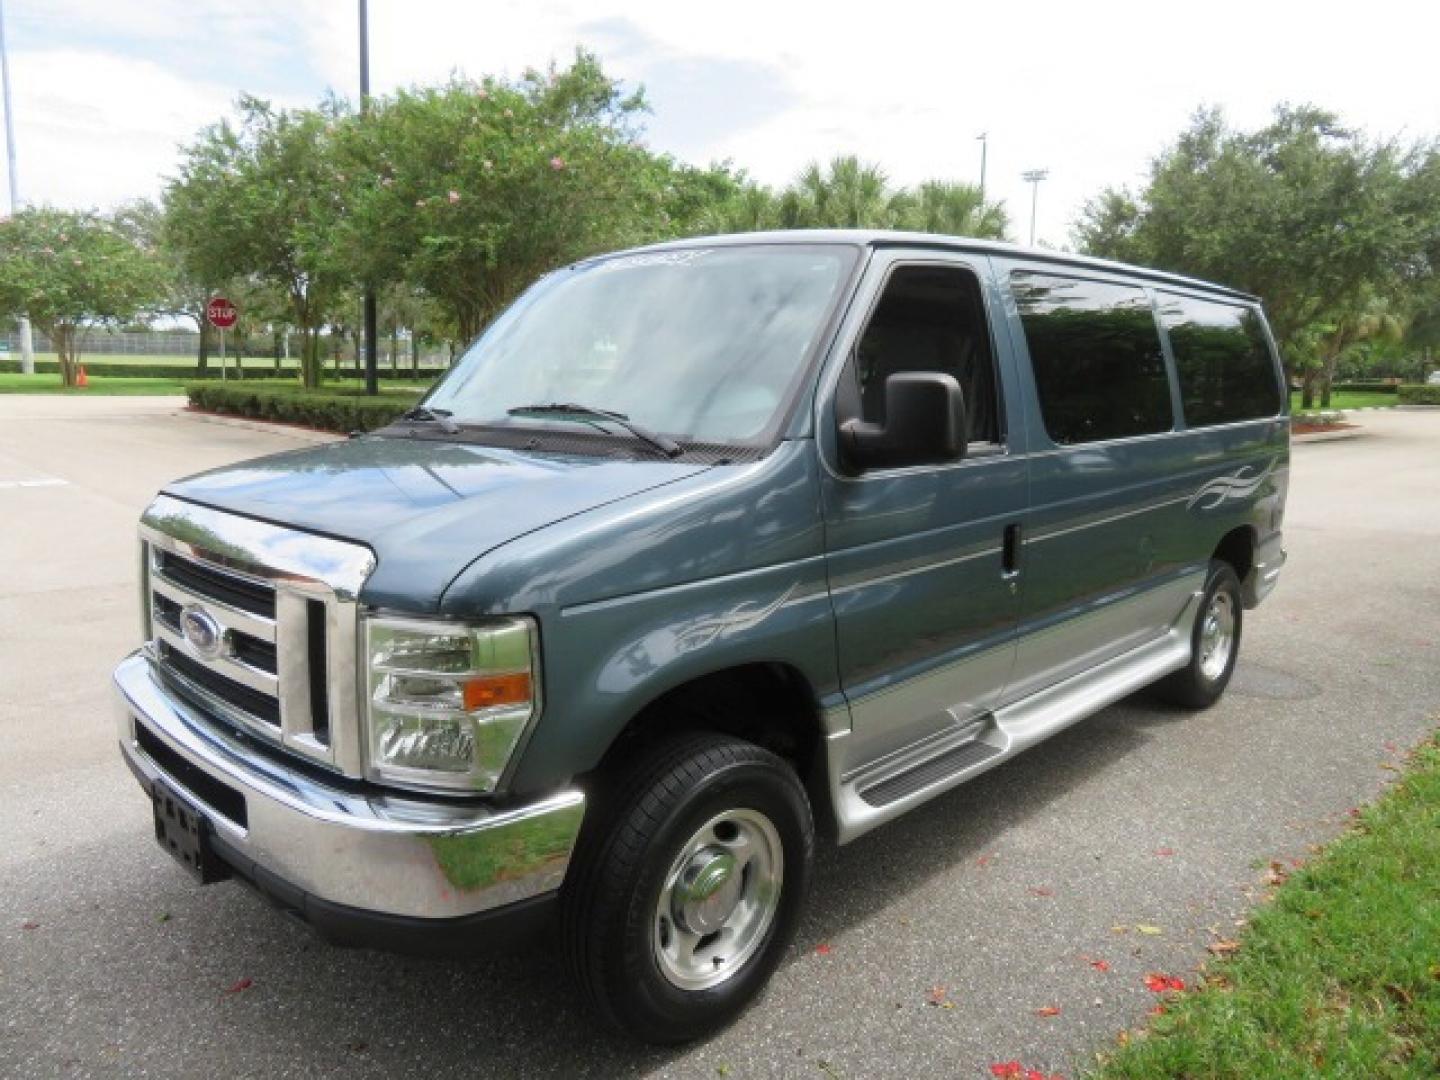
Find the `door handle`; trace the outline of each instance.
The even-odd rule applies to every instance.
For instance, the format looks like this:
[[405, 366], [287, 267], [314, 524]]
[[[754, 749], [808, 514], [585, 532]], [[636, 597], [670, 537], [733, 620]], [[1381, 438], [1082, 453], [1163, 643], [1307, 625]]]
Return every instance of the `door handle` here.
[[1003, 533], [1002, 548], [1002, 577], [1010, 580], [1019, 575], [1019, 561], [1022, 538], [1021, 526], [1017, 523], [1006, 526]]

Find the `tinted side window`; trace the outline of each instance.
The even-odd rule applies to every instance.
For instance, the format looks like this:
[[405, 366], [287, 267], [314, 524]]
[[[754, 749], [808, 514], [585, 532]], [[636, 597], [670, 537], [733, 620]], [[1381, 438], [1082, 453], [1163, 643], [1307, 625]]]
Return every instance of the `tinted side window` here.
[[861, 416], [872, 423], [883, 420], [885, 413], [885, 382], [890, 374], [923, 371], [953, 375], [964, 393], [970, 442], [997, 443], [1002, 441], [997, 380], [990, 335], [978, 279], [972, 272], [963, 268], [922, 265], [897, 267], [891, 275], [867, 327], [856, 348], [855, 368]]
[[1074, 444], [1169, 431], [1173, 425], [1169, 382], [1158, 331], [1146, 292], [1142, 288], [1019, 271], [1011, 279], [1029, 350], [1045, 427], [1054, 443]]
[[1185, 420], [1190, 427], [1274, 416], [1280, 409], [1279, 382], [1261, 321], [1255, 310], [1235, 305], [1162, 293], [1160, 311], [1176, 363]]

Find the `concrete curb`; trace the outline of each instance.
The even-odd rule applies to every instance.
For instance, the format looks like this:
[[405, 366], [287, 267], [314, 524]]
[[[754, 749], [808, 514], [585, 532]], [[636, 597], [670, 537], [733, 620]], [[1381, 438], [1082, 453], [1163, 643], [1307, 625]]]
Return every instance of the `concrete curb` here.
[[1291, 440], [1292, 444], [1335, 441], [1357, 438], [1365, 434], [1365, 430], [1361, 426], [1334, 431], [1292, 435]]
[[201, 422], [290, 437], [302, 441], [320, 444], [341, 440], [346, 436], [326, 432], [322, 432], [287, 424], [220, 415], [196, 410], [182, 406], [176, 410], [177, 415]]

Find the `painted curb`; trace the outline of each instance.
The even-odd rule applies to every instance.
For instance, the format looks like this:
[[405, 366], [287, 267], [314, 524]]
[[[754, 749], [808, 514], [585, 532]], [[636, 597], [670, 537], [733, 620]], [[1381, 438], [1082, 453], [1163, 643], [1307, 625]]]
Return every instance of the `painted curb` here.
[[298, 440], [320, 444], [343, 440], [346, 436], [333, 433], [315, 431], [291, 425], [216, 414], [183, 407], [177, 410], [177, 415], [201, 422], [290, 437]]

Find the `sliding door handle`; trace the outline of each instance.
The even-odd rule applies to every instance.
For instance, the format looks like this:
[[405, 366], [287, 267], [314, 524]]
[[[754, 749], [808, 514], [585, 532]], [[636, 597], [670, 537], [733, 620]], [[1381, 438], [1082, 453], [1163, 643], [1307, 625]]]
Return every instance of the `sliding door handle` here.
[[1021, 526], [1017, 523], [1006, 526], [1003, 533], [1002, 550], [1002, 576], [1006, 578], [1013, 578], [1019, 574], [1019, 564], [1022, 535]]

